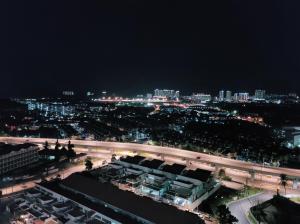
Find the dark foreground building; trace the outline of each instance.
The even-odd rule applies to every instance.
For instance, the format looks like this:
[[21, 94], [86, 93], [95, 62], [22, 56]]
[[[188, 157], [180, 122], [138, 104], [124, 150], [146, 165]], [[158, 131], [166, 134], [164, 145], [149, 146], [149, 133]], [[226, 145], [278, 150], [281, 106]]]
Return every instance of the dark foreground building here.
[[282, 196], [276, 195], [270, 200], [258, 205], [251, 208], [251, 215], [256, 219], [258, 223], [279, 224], [285, 223], [286, 224], [293, 224], [300, 223], [300, 204], [294, 202], [289, 199]]
[[197, 215], [177, 209], [175, 207], [154, 201], [151, 199], [139, 196], [131, 192], [121, 190], [109, 183], [102, 183], [88, 176], [81, 174], [74, 174], [62, 181], [56, 181], [41, 183], [38, 188], [47, 194], [59, 201], [64, 202], [71, 201], [76, 203], [81, 213], [86, 214], [92, 213], [101, 222], [109, 224], [111, 223], [118, 224], [135, 224], [139, 223], [150, 224], [200, 224], [204, 223]]
[[38, 161], [38, 149], [39, 149], [37, 145], [27, 143], [25, 144], [13, 145], [2, 143], [0, 143], [0, 175], [4, 174], [19, 168], [27, 166]]

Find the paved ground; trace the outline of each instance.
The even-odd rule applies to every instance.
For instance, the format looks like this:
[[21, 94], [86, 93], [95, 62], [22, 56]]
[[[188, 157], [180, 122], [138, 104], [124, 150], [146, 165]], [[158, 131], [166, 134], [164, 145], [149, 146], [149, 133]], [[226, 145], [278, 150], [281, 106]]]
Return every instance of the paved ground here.
[[10, 220], [11, 216], [8, 212], [5, 211], [6, 204], [12, 199], [6, 198], [1, 198], [0, 201], [0, 223], [3, 224], [9, 223], [9, 218]]
[[231, 203], [229, 206], [229, 209], [234, 216], [238, 219], [238, 223], [241, 224], [250, 224], [247, 219], [246, 216], [250, 209], [252, 207], [260, 203], [262, 203], [269, 200], [273, 197], [273, 193], [268, 192], [264, 192], [257, 195]]

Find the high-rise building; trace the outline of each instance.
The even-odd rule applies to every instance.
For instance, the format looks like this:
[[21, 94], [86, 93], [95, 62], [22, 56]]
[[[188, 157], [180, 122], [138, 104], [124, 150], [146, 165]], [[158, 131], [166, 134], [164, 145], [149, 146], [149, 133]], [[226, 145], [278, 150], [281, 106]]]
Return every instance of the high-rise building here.
[[180, 97], [180, 91], [176, 91], [175, 94], [175, 98], [179, 99]]
[[224, 101], [224, 90], [220, 90], [222, 91], [219, 91], [219, 98], [218, 98], [220, 102]]
[[192, 96], [192, 100], [197, 103], [203, 103], [211, 101], [212, 99], [211, 95], [209, 94], [197, 93], [199, 94], [193, 94]]
[[63, 96], [74, 96], [75, 95], [74, 91], [63, 91], [62, 95], [63, 93]]
[[238, 101], [243, 102], [245, 102], [249, 100], [249, 93], [245, 92], [241, 92], [243, 93], [239, 93], [238, 96]]
[[238, 93], [234, 93], [233, 100], [233, 101], [238, 102], [239, 101], [239, 97]]
[[232, 101], [232, 92], [227, 90], [226, 93], [226, 101], [228, 102]]
[[178, 91], [165, 89], [163, 90], [158, 89], [154, 90], [154, 96], [157, 97], [164, 97], [172, 99], [175, 99], [180, 97], [180, 92]]
[[255, 89], [255, 94], [254, 98], [257, 100], [264, 100], [266, 97], [266, 91], [264, 90], [257, 89], [256, 91]]
[[152, 99], [153, 95], [151, 93], [147, 93], [146, 98], [148, 99]]

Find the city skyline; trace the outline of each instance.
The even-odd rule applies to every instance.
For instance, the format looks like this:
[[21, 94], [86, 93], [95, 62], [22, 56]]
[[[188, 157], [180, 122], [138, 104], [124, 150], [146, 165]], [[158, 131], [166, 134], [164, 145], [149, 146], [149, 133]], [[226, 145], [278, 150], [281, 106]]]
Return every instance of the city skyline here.
[[280, 95], [285, 96], [294, 95], [298, 96], [299, 95], [297, 91], [292, 91], [288, 90], [282, 91], [274, 91], [262, 88], [233, 89], [223, 88], [219, 89], [203, 90], [205, 89], [186, 90], [170, 88], [157, 88], [149, 89], [151, 88], [144, 89], [139, 92], [131, 90], [129, 93], [125, 91], [119, 90], [114, 91], [110, 89], [101, 89], [89, 88], [77, 90], [75, 89], [67, 88], [65, 89], [60, 89], [50, 94], [30, 94], [14, 95], [8, 96], [4, 95], [0, 96], [0, 100], [2, 98], [58, 98], [65, 97], [82, 98], [89, 97], [87, 98], [110, 97], [128, 97], [130, 98], [143, 97], [147, 98], [147, 95], [151, 94], [151, 95], [155, 96], [155, 90], [161, 90], [172, 91], [180, 93], [180, 97], [183, 96], [190, 96], [194, 94], [208, 94], [214, 97], [220, 98], [220, 92], [224, 91], [224, 100], [234, 96], [234, 94], [245, 93], [252, 97], [256, 97], [257, 91], [263, 91], [265, 96], [272, 95]]
[[0, 223], [6, 224], [72, 224], [246, 224], [257, 223], [280, 224], [300, 223], [300, 51], [299, 2], [277, 1], [181, 1], [177, 0], [155, 1], [132, 0], [126, 1], [101, 1], [97, 0], [49, 1], [1, 0], [0, 5], [0, 78], [2, 85], [0, 89]]

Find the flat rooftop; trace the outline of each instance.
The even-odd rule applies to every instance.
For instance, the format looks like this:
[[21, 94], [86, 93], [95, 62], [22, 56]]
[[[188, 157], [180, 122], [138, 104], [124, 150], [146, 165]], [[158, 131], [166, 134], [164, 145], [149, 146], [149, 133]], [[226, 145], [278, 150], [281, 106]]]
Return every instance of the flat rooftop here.
[[194, 179], [199, 180], [203, 182], [207, 182], [208, 181], [212, 174], [212, 172], [210, 171], [199, 169], [195, 169], [197, 170], [189, 170], [185, 172], [182, 176], [183, 176]]
[[152, 160], [146, 160], [142, 161], [140, 165], [151, 169], [157, 169], [165, 162], [160, 160], [154, 159]]
[[[89, 177], [83, 176], [80, 174], [73, 174], [59, 184], [60, 188], [72, 189], [76, 191], [94, 198], [96, 198], [105, 203], [114, 206], [127, 213], [130, 213], [154, 223], [159, 224], [164, 224], [168, 223], [177, 224], [199, 224], [204, 222], [196, 215], [188, 212], [181, 211], [172, 206], [157, 202], [156, 202], [149, 198], [138, 196], [131, 192], [127, 191], [123, 191], [109, 183], [102, 183]], [[40, 184], [48, 188], [51, 187], [51, 181], [50, 183]], [[74, 200], [81, 204], [82, 201]], [[132, 224], [133, 222], [129, 223]]]
[[131, 163], [129, 164], [134, 164], [138, 165], [139, 163], [145, 159], [145, 157], [140, 156], [136, 156], [132, 157], [129, 156], [125, 157], [121, 157], [120, 160], [124, 162]]
[[138, 222], [129, 217], [126, 216], [116, 212], [112, 209], [108, 208], [103, 205], [99, 204], [97, 204], [88, 199], [84, 196], [73, 192], [62, 187], [60, 182], [54, 181], [50, 182], [46, 182], [38, 184], [52, 191], [69, 199], [87, 207], [104, 215], [124, 224], [138, 224]]
[[36, 145], [28, 143], [20, 144], [16, 145], [8, 144], [1, 142], [0, 143], [0, 156], [8, 154], [12, 152], [19, 151], [22, 149], [26, 149]]
[[182, 172], [186, 167], [186, 166], [178, 164], [173, 164], [171, 165], [164, 165], [162, 169], [162, 171], [170, 173], [177, 175], [180, 175]]

